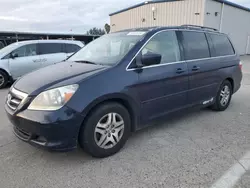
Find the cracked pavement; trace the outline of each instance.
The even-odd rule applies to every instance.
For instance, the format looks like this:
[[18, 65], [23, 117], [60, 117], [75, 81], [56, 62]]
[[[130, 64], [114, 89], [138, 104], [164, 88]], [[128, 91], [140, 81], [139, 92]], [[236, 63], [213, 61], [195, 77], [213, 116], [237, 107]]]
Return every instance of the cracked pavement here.
[[[92, 188], [100, 187], [105, 188], [124, 188], [140, 188], [170, 188], [175, 187], [188, 188], [209, 187], [215, 182], [250, 149], [250, 56], [242, 57], [244, 77], [240, 91], [233, 96], [231, 106], [224, 112], [214, 112], [208, 109], [204, 109], [199, 111], [190, 111], [167, 120], [133, 134], [123, 149], [117, 154], [111, 157], [104, 159], [94, 159], [87, 155], [80, 149], [66, 153], [48, 152], [34, 147], [15, 138], [12, 132], [12, 128], [3, 109], [4, 105], [4, 99], [8, 89], [0, 90], [0, 117], [1, 121], [0, 128], [0, 177], [1, 187], [6, 188], [60, 188], [64, 187], [77, 188], [83, 187]], [[250, 172], [246, 172], [235, 187], [238, 188], [245, 188], [250, 187]]]

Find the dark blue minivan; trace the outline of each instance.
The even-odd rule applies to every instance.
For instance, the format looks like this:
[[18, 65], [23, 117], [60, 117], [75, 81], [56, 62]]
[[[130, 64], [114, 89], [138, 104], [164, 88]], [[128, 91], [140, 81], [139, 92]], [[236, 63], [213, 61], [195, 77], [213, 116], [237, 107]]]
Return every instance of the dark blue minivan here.
[[99, 38], [87, 45], [63, 63], [53, 65], [33, 72], [23, 77], [14, 83], [8, 94], [5, 107], [8, 116], [13, 125], [15, 135], [22, 140], [41, 147], [59, 151], [63, 151], [76, 148], [78, 144], [88, 153], [95, 157], [107, 157], [119, 151], [123, 146], [131, 133], [144, 127], [150, 122], [171, 113], [190, 107], [197, 107], [201, 108], [208, 107], [218, 111], [224, 111], [229, 106], [232, 96], [240, 87], [242, 78], [241, 63], [239, 57], [227, 35], [210, 28], [186, 25], [177, 27], [159, 27], [127, 30], [109, 34]]

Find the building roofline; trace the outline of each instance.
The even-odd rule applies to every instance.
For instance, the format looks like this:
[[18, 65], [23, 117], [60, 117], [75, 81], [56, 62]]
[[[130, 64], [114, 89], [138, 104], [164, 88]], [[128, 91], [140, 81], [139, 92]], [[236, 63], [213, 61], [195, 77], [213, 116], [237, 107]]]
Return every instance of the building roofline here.
[[221, 3], [225, 3], [227, 5], [237, 8], [250, 12], [250, 8], [245, 7], [241, 5], [231, 2], [227, 0], [213, 0]]
[[144, 5], [151, 4], [160, 3], [167, 2], [180, 1], [184, 1], [182, 0], [148, 0], [150, 1], [145, 1], [141, 3], [128, 7], [112, 13], [108, 15], [110, 16], [123, 12], [124, 12], [131, 9], [139, 7]]
[[[152, 1], [147, 1], [131, 6], [109, 14], [109, 16], [113, 16], [113, 15], [121, 13], [138, 7], [149, 4], [161, 3], [166, 2], [182, 1], [184, 0], [150, 0]], [[225, 3], [227, 5], [237, 8], [247, 11], [249, 11], [250, 13], [250, 8], [245, 7], [235, 3], [225, 0], [213, 0], [221, 3]]]

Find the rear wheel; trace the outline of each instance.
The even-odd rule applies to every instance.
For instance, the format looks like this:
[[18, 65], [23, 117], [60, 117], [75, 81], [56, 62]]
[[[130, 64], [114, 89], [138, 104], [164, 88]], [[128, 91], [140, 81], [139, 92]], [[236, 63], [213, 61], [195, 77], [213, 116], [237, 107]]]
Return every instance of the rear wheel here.
[[8, 82], [8, 76], [5, 72], [0, 70], [0, 89], [4, 88], [7, 84]]
[[80, 145], [84, 148], [86, 152], [90, 154], [91, 156], [100, 158], [107, 157], [116, 153], [124, 146], [129, 136], [130, 132], [131, 123], [129, 114], [125, 107], [117, 103], [109, 103], [102, 105], [97, 108], [90, 114], [82, 128], [80, 133], [79, 140]]
[[227, 109], [231, 101], [232, 93], [233, 93], [232, 88], [232, 87], [231, 83], [227, 80], [225, 80], [220, 87], [220, 88], [217, 94], [215, 104], [212, 106], [210, 107], [214, 110], [219, 111], [223, 111]]

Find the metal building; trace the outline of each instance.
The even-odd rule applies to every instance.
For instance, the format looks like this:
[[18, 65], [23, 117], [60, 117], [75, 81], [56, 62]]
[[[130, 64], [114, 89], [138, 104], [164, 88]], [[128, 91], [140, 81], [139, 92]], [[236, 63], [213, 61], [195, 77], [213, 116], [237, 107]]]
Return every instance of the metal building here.
[[156, 0], [154, 1], [147, 1], [110, 14], [110, 18], [111, 30], [112, 32], [130, 28], [161, 26], [175, 26], [188, 24], [205, 26], [208, 27], [212, 27], [220, 31], [228, 34], [232, 40], [237, 50], [240, 55], [250, 54], [250, 9], [225, 0]]

